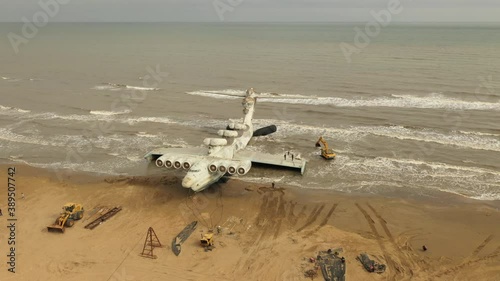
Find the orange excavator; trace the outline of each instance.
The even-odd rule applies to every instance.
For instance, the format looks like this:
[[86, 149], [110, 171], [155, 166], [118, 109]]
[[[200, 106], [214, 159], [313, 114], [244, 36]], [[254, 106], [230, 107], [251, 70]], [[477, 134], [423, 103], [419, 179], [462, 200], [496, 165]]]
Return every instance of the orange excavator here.
[[316, 147], [321, 147], [321, 156], [325, 159], [330, 160], [334, 159], [336, 155], [333, 151], [333, 150], [328, 148], [328, 145], [324, 138], [323, 139], [322, 135], [316, 143]]

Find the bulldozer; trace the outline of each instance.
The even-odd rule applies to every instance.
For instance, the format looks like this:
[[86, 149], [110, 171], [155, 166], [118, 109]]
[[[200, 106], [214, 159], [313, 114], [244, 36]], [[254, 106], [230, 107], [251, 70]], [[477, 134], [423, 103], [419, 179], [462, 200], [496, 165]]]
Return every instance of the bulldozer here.
[[336, 155], [333, 151], [333, 150], [329, 148], [327, 143], [323, 137], [321, 136], [316, 143], [316, 147], [321, 147], [321, 145], [323, 146], [321, 149], [321, 156], [325, 159], [330, 160], [334, 159]]
[[83, 216], [84, 212], [84, 208], [81, 204], [73, 203], [67, 203], [62, 207], [63, 211], [60, 215], [56, 220], [54, 224], [47, 227], [48, 231], [55, 231], [64, 233], [66, 227], [70, 227], [74, 225], [75, 220], [80, 220]]

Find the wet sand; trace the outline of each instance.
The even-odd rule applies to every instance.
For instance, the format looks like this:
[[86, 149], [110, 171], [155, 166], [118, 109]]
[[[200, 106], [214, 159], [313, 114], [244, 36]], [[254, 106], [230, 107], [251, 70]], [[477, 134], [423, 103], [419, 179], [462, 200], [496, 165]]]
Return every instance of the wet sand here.
[[[315, 266], [307, 260], [321, 250], [341, 247], [346, 261], [346, 280], [497, 280], [500, 275], [500, 202], [475, 201], [437, 192], [434, 197], [408, 198], [403, 193], [390, 198], [372, 195], [349, 194], [318, 190], [307, 190], [278, 185], [274, 190], [267, 184], [263, 185], [243, 182], [233, 179], [196, 195], [180, 187], [180, 179], [170, 176], [132, 177], [102, 177], [86, 174], [65, 172], [63, 178], [58, 178], [50, 171], [17, 165], [16, 182], [17, 187], [16, 226], [16, 274], [9, 273], [5, 264], [7, 257], [3, 253], [0, 280], [241, 280], [311, 280], [303, 276], [305, 271]], [[86, 216], [63, 234], [47, 232], [46, 227], [56, 219], [62, 205], [68, 202], [82, 203], [86, 209]], [[90, 221], [89, 216], [96, 206], [121, 206], [123, 210], [91, 231], [83, 226]], [[170, 246], [172, 239], [192, 220], [199, 221], [198, 228], [183, 245], [180, 256], [173, 255]], [[139, 255], [142, 251], [148, 227], [153, 227], [164, 247], [153, 249], [157, 259], [144, 258]], [[376, 260], [387, 265], [387, 272], [380, 274], [366, 272], [355, 258], [364, 251]], [[207, 252], [199, 245], [200, 234], [221, 225], [221, 233], [215, 236], [215, 249]], [[7, 231], [3, 226], [0, 235], [0, 251], [8, 254]], [[1, 218], [6, 225], [7, 192], [0, 192], [0, 205], [4, 214]], [[0, 178], [7, 188], [7, 173], [3, 172]], [[427, 245], [428, 251], [421, 250], [423, 245]], [[26, 198], [19, 198], [22, 191]], [[5, 164], [1, 170], [7, 171]]]

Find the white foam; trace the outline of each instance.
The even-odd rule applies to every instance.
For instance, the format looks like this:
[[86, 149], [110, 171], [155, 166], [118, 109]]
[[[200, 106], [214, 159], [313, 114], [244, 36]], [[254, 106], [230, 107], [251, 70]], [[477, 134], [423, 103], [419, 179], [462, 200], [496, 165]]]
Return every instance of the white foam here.
[[410, 159], [400, 159], [381, 157], [372, 158], [352, 157], [345, 155], [337, 155], [336, 160], [332, 163], [318, 167], [309, 167], [306, 177], [311, 179], [318, 178], [335, 177], [341, 185], [332, 187], [338, 190], [345, 190], [345, 182], [352, 182], [355, 178], [355, 189], [379, 185], [387, 188], [389, 182], [394, 183], [393, 188], [409, 188], [415, 192], [421, 192], [423, 187], [462, 195], [471, 198], [486, 200], [500, 200], [500, 171], [492, 170], [478, 167], [460, 166], [436, 162], [428, 162]]
[[126, 114], [131, 112], [131, 110], [125, 110], [117, 112], [111, 111], [101, 111], [95, 110], [97, 111], [90, 111], [90, 114], [99, 115], [103, 115], [108, 116], [115, 115]]
[[104, 83], [104, 85], [98, 85], [92, 88], [92, 89], [99, 90], [110, 90], [115, 91], [123, 89], [133, 90], [148, 91], [155, 91], [162, 90], [159, 88], [145, 87], [133, 86], [122, 84], [108, 83]]
[[469, 131], [458, 131], [459, 133], [467, 135], [485, 136], [487, 136], [500, 137], [500, 134], [488, 133], [479, 132], [471, 131], [473, 132]]
[[98, 85], [100, 86], [96, 86], [91, 89], [100, 90], [113, 90], [120, 89], [111, 85]]
[[[409, 108], [432, 109], [469, 110], [487, 110], [500, 111], [500, 102], [474, 102], [451, 98], [445, 96], [437, 93], [432, 93], [426, 96], [404, 95], [400, 95], [394, 94], [389, 97], [385, 97], [368, 99], [351, 99], [336, 97], [321, 97], [298, 95], [275, 94], [266, 93], [260, 94], [259, 101], [260, 102], [296, 104], [315, 105], [329, 105], [339, 107], [390, 107]], [[187, 94], [211, 97], [216, 98], [234, 98], [241, 97], [245, 92], [240, 90], [226, 89], [228, 90], [210, 91], [204, 91], [204, 90], [189, 92]]]
[[28, 110], [13, 107], [9, 107], [0, 105], [0, 110], [3, 111], [8, 111], [12, 112], [12, 111], [20, 113], [28, 113], [32, 111]]
[[155, 135], [149, 134], [145, 132], [139, 132], [135, 134], [137, 135], [135, 136], [150, 138], [158, 137]]
[[137, 117], [135, 118], [128, 118], [122, 121], [127, 123], [131, 125], [141, 122], [164, 123], [162, 124], [183, 124], [180, 122], [176, 122], [169, 118], [163, 117]]
[[4, 128], [0, 128], [0, 139], [11, 142], [23, 143], [36, 145], [49, 146], [63, 146], [65, 145], [61, 143], [57, 143], [45, 140], [40, 138], [21, 135], [15, 133], [8, 129]]
[[241, 90], [227, 89], [225, 90], [212, 91], [204, 90], [188, 92], [186, 94], [201, 96], [224, 99], [236, 99], [240, 98], [244, 96], [246, 92]]
[[442, 133], [428, 129], [422, 129], [424, 130], [406, 128], [402, 126], [354, 126], [343, 128], [331, 128], [333, 127], [324, 128], [315, 126], [295, 124], [280, 120], [265, 120], [269, 124], [276, 124], [280, 129], [273, 134], [281, 137], [300, 134], [313, 135], [321, 135], [348, 142], [352, 142], [363, 138], [369, 135], [392, 138], [402, 140], [408, 140], [432, 143], [463, 148], [482, 150], [500, 151], [500, 139], [497, 137], [478, 134], [470, 132], [466, 134], [459, 132]]
[[143, 87], [132, 86], [126, 85], [126, 89], [140, 90], [143, 91], [157, 91], [161, 89], [159, 88]]

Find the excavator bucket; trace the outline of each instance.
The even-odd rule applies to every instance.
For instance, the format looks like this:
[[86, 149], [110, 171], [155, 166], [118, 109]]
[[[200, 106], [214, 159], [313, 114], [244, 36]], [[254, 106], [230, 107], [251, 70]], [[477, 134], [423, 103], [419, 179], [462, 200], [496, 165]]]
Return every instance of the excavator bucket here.
[[48, 226], [47, 225], [47, 229], [50, 233], [50, 231], [55, 232], [59, 232], [64, 233], [64, 226], [59, 225], [55, 224], [54, 225]]

